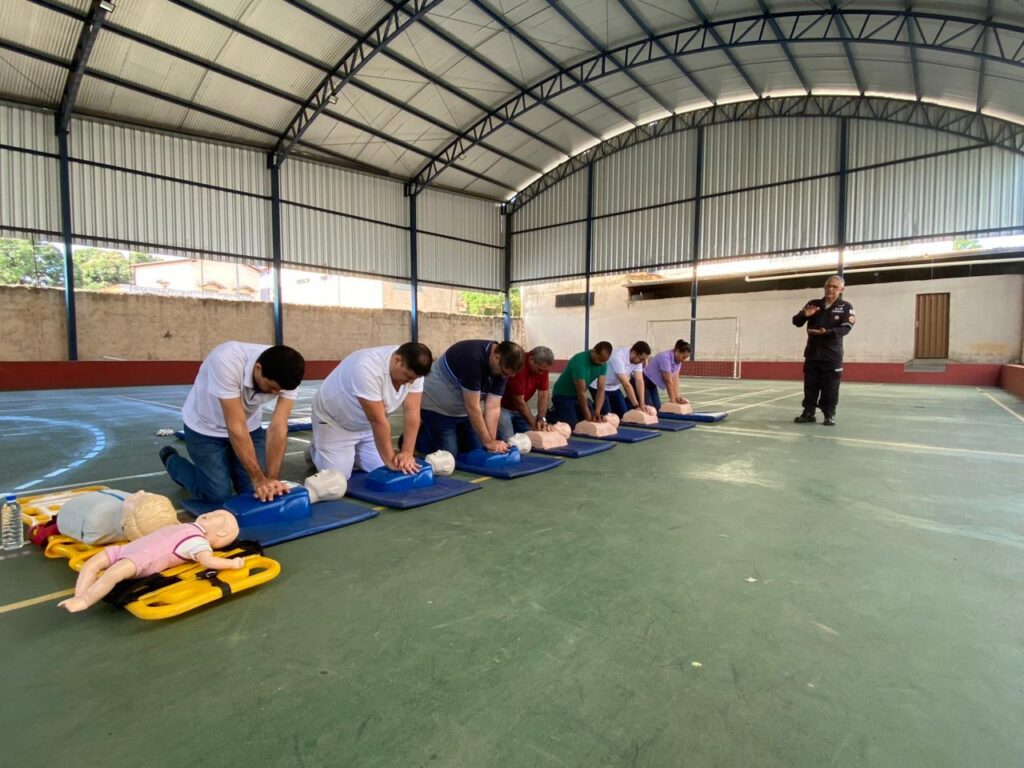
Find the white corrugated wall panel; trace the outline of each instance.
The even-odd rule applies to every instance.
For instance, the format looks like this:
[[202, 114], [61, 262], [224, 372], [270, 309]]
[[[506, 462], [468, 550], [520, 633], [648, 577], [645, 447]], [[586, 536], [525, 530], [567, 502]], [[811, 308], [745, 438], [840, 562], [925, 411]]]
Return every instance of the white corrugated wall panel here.
[[585, 270], [585, 224], [579, 223], [514, 234], [512, 240], [512, 282], [519, 282], [583, 274]]
[[852, 243], [909, 238], [946, 233], [968, 233], [991, 229], [1024, 226], [1024, 158], [999, 148], [985, 148], [853, 173], [849, 175], [848, 202], [848, 241]]
[[503, 249], [420, 233], [418, 237], [418, 277], [424, 281], [473, 287], [482, 289], [499, 291], [503, 290], [504, 258]]
[[921, 155], [972, 146], [979, 143], [971, 139], [931, 129], [865, 120], [850, 120], [848, 132], [848, 168], [853, 169], [869, 165], [891, 162]]
[[281, 194], [282, 200], [366, 218], [385, 223], [408, 227], [408, 203], [404, 196], [402, 183], [326, 165], [291, 159], [281, 167]]
[[684, 203], [596, 219], [594, 223], [593, 244], [593, 272], [621, 271], [674, 264], [692, 259], [692, 239], [693, 203]]
[[419, 231], [437, 233], [493, 245], [501, 245], [501, 216], [499, 206], [493, 202], [471, 197], [428, 188], [417, 197], [417, 227]]
[[54, 126], [54, 116], [52, 112], [44, 112], [0, 104], [0, 144], [56, 154], [58, 149]]
[[120, 168], [148, 173], [260, 195], [269, 195], [269, 172], [266, 167], [266, 155], [260, 152], [210, 141], [190, 138], [92, 120], [76, 119], [73, 123], [69, 141], [69, 151], [72, 158], [111, 165]]
[[587, 170], [583, 169], [560, 181], [531, 200], [513, 215], [513, 227], [515, 231], [582, 220], [586, 217]]
[[409, 237], [407, 229], [287, 204], [283, 204], [281, 212], [282, 226], [282, 259], [287, 262], [397, 278], [408, 278], [410, 270]]
[[838, 121], [830, 118], [789, 118], [747, 121], [712, 126], [705, 129], [703, 193], [707, 195], [834, 172], [838, 172]]
[[187, 253], [196, 251], [237, 257], [267, 260], [271, 258], [269, 201], [255, 197], [74, 162], [71, 167], [73, 230], [75, 241], [125, 248], [132, 246], [160, 253]]
[[837, 178], [831, 177], [816, 180], [748, 191], [705, 199], [702, 204], [701, 259], [723, 258], [733, 256], [832, 246], [836, 244], [836, 222]]
[[30, 239], [40, 236], [39, 232], [60, 233], [60, 207], [57, 159], [13, 150], [0, 150], [0, 231]]
[[672, 134], [635, 145], [600, 160], [594, 164], [594, 214], [600, 215], [688, 199], [694, 197], [696, 132], [691, 130]]

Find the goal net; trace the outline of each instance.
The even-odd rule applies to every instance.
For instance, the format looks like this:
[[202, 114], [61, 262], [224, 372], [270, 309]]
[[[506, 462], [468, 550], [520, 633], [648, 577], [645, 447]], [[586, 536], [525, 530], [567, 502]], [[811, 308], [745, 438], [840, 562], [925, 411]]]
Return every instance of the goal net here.
[[689, 342], [693, 339], [692, 358], [681, 366], [681, 377], [715, 377], [740, 378], [740, 325], [738, 317], [718, 317], [713, 318], [692, 318], [664, 320], [651, 320], [647, 322], [645, 339], [651, 347], [653, 354], [672, 348], [679, 339]]

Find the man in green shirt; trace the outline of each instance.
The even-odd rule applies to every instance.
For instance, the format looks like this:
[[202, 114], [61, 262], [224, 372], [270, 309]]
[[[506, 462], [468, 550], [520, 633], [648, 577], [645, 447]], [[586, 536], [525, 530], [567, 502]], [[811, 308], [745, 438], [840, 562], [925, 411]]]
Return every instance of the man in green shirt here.
[[[602, 422], [606, 419], [601, 415], [605, 394], [604, 390], [607, 371], [607, 364], [613, 350], [612, 345], [606, 341], [601, 341], [590, 350], [583, 351], [573, 356], [557, 380], [552, 390], [553, 412], [554, 420], [568, 423], [573, 429], [580, 420]], [[596, 393], [593, 409], [587, 397], [588, 383], [596, 381]]]

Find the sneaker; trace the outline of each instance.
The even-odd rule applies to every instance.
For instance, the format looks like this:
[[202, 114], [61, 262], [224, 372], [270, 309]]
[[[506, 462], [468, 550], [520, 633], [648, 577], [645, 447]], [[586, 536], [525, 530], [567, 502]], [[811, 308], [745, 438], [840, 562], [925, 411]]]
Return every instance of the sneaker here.
[[836, 426], [836, 422], [833, 416], [826, 415], [824, 418], [823, 423], [824, 426]]
[[816, 423], [816, 415], [804, 413], [794, 419], [794, 423]]
[[166, 467], [168, 460], [172, 455], [176, 456], [179, 455], [177, 450], [173, 446], [165, 445], [159, 450], [159, 457], [163, 465]]

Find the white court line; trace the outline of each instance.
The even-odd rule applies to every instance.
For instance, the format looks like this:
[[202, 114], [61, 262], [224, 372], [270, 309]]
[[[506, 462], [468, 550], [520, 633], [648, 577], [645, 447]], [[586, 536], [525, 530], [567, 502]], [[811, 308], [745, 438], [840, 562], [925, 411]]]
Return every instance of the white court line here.
[[[160, 471], [88, 481], [83, 480], [68, 484], [41, 488], [33, 488], [30, 495], [34, 495], [73, 488], [100, 485], [118, 481], [166, 475], [166, 470], [160, 470]], [[285, 452], [285, 456], [292, 456], [303, 455], [304, 451]]]
[[757, 407], [783, 399], [804, 394], [800, 391], [761, 402], [742, 406], [738, 408], [731, 409], [729, 413], [735, 413], [750, 408]]
[[115, 395], [115, 397], [148, 404], [154, 406], [166, 408], [180, 414], [183, 406], [174, 406], [167, 404], [142, 399], [123, 395]]
[[701, 399], [702, 404], [714, 403], [714, 404], [738, 402], [737, 398], [742, 398], [769, 393], [774, 393], [780, 390], [772, 388], [748, 393], [740, 393], [728, 396], [724, 399], [718, 400], [705, 400]]
[[978, 392], [991, 400], [1023, 423], [1024, 423], [1024, 417], [1014, 411], [999, 401], [990, 394], [979, 389]]
[[720, 433], [742, 436], [763, 437], [794, 440], [808, 437], [816, 439], [856, 444], [875, 446], [894, 449], [935, 452], [950, 455], [961, 454], [991, 456], [1018, 459], [1024, 459], [1024, 454], [970, 449], [954, 448], [913, 443], [904, 443], [866, 439], [804, 433], [800, 434], [789, 432], [771, 432], [718, 425], [714, 429], [704, 430], [701, 434]]

